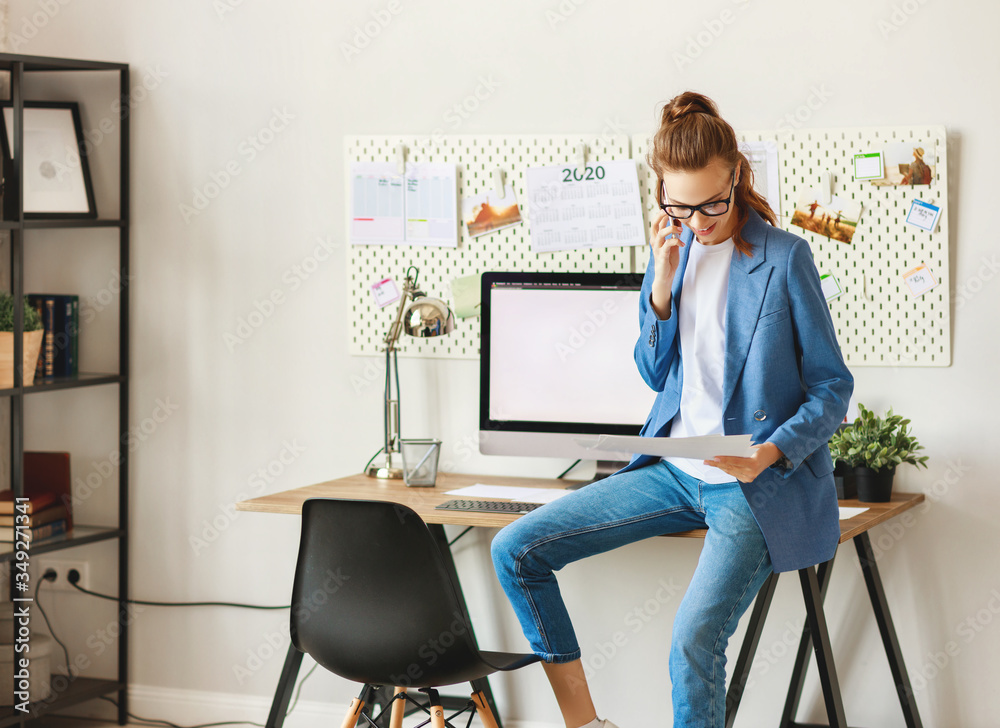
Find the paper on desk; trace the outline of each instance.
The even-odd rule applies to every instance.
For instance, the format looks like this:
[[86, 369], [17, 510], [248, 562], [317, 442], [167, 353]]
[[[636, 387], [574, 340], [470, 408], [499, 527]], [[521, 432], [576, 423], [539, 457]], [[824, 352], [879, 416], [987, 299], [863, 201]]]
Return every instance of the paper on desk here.
[[461, 496], [472, 499], [479, 498], [500, 498], [509, 499], [517, 502], [538, 503], [548, 503], [571, 492], [567, 490], [552, 488], [536, 488], [479, 484], [446, 492], [447, 495]]
[[596, 438], [576, 438], [575, 442], [584, 447], [595, 450], [642, 454], [663, 457], [678, 457], [705, 460], [720, 456], [748, 457], [753, 453], [751, 435], [712, 435], [680, 438], [604, 435], [600, 435]]
[[839, 507], [839, 520], [847, 520], [868, 510], [868, 507]]

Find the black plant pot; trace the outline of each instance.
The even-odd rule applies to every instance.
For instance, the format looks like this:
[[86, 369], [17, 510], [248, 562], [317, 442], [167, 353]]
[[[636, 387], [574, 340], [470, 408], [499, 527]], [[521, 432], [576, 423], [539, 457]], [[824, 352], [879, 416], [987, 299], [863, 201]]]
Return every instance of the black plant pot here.
[[860, 466], [854, 468], [854, 472], [857, 491], [857, 497], [859, 501], [877, 503], [890, 501], [895, 468], [885, 469], [877, 471], [867, 467]]
[[837, 490], [837, 496], [839, 500], [853, 499], [857, 497], [857, 493], [856, 482], [853, 469], [847, 462], [839, 460], [835, 463], [834, 478]]

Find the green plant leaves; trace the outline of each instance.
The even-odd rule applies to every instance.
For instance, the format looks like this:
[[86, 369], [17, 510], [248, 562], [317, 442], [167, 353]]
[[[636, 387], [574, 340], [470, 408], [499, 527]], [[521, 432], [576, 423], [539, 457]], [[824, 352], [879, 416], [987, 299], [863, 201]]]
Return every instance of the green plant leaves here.
[[843, 427], [834, 434], [829, 443], [830, 454], [834, 459], [844, 461], [853, 467], [864, 466], [877, 470], [889, 469], [904, 463], [926, 468], [928, 456], [915, 454], [923, 448], [908, 430], [911, 421], [889, 409], [885, 418], [881, 418], [859, 402], [859, 415], [853, 424]]

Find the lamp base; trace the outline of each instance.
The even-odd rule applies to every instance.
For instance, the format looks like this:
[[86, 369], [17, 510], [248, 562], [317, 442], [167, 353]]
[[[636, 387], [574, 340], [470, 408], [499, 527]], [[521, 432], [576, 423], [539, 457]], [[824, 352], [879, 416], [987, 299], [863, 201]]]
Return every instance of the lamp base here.
[[373, 464], [367, 469], [366, 474], [369, 477], [384, 479], [403, 479], [403, 472], [402, 468], [383, 465], [377, 465]]

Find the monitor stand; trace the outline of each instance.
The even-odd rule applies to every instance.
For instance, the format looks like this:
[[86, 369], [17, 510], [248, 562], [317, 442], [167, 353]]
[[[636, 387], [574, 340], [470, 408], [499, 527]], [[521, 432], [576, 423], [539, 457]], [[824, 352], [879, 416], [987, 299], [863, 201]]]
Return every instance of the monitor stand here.
[[575, 490], [603, 479], [613, 474], [627, 465], [629, 461], [615, 460], [597, 460], [594, 477], [588, 481], [579, 481], [567, 486], [567, 490]]

